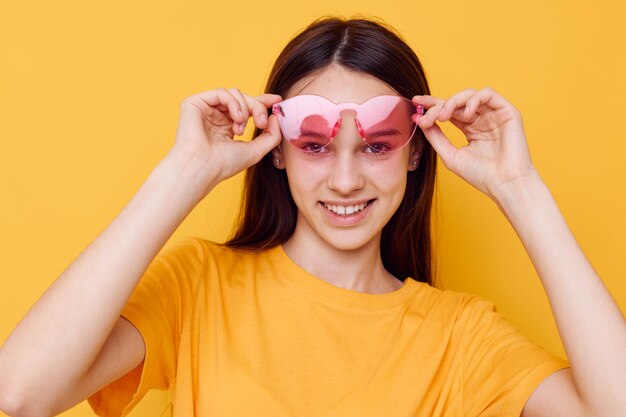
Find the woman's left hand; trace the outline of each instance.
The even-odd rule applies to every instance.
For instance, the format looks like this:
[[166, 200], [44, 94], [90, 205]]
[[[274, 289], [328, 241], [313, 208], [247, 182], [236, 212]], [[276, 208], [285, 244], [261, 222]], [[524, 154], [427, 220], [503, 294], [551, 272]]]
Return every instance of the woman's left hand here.
[[[523, 186], [528, 181], [535, 178], [536, 170], [531, 160], [524, 132], [521, 113], [510, 103], [492, 89], [486, 88], [478, 91], [471, 89], [462, 91], [445, 100], [427, 95], [413, 97], [413, 102], [424, 106], [427, 110], [424, 115], [416, 115], [414, 119], [442, 160], [445, 166], [475, 187], [497, 201], [499, 195], [517, 186]], [[468, 140], [468, 144], [458, 149], [452, 145], [435, 121], [449, 121], [462, 131]]]

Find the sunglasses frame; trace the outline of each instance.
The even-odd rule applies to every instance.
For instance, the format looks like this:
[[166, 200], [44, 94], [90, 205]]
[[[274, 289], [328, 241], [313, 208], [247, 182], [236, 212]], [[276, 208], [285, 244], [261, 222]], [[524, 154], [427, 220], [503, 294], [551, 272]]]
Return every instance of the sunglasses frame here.
[[[356, 114], [354, 120], [361, 139], [369, 146], [372, 146], [365, 140], [358, 116], [361, 108], [372, 100], [382, 97], [391, 97], [405, 101], [415, 106], [416, 110], [415, 114], [424, 115], [425, 110], [423, 105], [415, 103], [408, 99], [402, 96], [388, 94], [375, 96], [361, 103], [347, 102], [336, 103], [324, 96], [312, 94], [303, 94], [294, 96], [273, 105], [270, 110], [270, 114], [275, 114], [279, 119], [279, 123], [282, 135], [285, 136], [282, 126], [280, 122], [281, 117], [285, 117], [282, 107], [283, 104], [292, 100], [304, 97], [314, 97], [316, 100], [321, 99], [332, 104], [338, 115], [343, 109], [355, 110]], [[334, 127], [329, 141], [324, 146], [324, 148], [332, 143], [344, 118], [340, 117], [334, 123]], [[385, 152], [393, 152], [400, 149], [410, 142], [417, 129], [417, 124], [413, 122], [414, 127], [412, 132], [404, 144], [392, 150]], [[299, 148], [288, 140], [286, 141], [296, 149], [302, 152], [309, 153]]]

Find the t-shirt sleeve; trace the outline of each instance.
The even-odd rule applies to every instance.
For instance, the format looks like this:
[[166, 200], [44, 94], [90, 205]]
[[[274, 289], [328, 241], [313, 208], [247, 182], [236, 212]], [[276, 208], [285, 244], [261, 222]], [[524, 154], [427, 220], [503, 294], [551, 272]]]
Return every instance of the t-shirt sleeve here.
[[151, 389], [168, 390], [175, 379], [180, 335], [192, 303], [196, 284], [204, 269], [205, 259], [203, 245], [198, 238], [186, 238], [161, 251], [150, 264], [131, 296], [121, 315], [135, 326], [142, 335], [146, 349], [144, 361], [134, 369], [122, 377], [99, 390], [87, 399], [90, 406], [97, 415], [103, 417], [116, 417], [126, 416]]
[[499, 417], [519, 417], [525, 404], [536, 387], [548, 376], [558, 370], [570, 366], [567, 361], [554, 355], [532, 342], [509, 323], [496, 310], [495, 303], [480, 297], [473, 297], [467, 306], [467, 310], [461, 319], [463, 328], [464, 416]]

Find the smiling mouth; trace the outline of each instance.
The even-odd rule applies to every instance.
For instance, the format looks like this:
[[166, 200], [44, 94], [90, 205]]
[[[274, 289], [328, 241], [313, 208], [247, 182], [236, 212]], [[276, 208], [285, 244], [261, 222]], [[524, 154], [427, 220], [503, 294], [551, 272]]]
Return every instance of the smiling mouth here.
[[348, 216], [359, 212], [363, 210], [371, 203], [376, 199], [373, 199], [358, 205], [350, 205], [346, 206], [340, 205], [333, 205], [321, 202], [328, 210], [338, 215]]

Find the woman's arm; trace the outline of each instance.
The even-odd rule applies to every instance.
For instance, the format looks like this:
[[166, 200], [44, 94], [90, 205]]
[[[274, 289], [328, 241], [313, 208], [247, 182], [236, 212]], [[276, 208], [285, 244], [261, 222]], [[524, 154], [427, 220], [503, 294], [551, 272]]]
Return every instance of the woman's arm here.
[[[570, 375], [579, 394], [581, 403], [587, 412], [577, 414], [610, 417], [626, 416], [626, 322], [622, 313], [576, 242], [547, 187], [536, 171], [527, 181], [512, 184], [496, 196], [497, 203], [518, 234], [540, 278], [549, 300], [571, 367]], [[572, 390], [561, 390], [559, 385], [547, 380], [538, 387], [523, 412], [524, 417], [551, 415], [575, 416], [569, 408], [576, 405], [576, 401], [567, 401], [558, 395]], [[565, 379], [560, 383], [569, 385], [569, 381]]]
[[194, 175], [182, 158], [170, 156], [157, 166], [135, 196], [113, 221], [66, 269], [45, 292], [12, 332], [0, 350], [0, 391], [4, 402], [0, 407], [43, 416], [81, 380], [96, 358], [143, 273], [170, 236], [196, 203], [196, 197], [188, 194], [186, 185]]
[[[563, 218], [552, 196], [531, 161], [519, 111], [493, 90], [487, 88], [480, 91], [466, 90], [454, 95], [445, 101], [431, 96], [416, 96], [413, 101], [431, 108], [417, 122], [441, 158], [446, 167], [492, 198], [501, 209], [516, 231], [528, 253], [546, 291], [572, 369], [560, 371], [544, 380], [531, 396], [523, 413], [524, 417], [555, 416], [583, 416], [626, 417], [626, 322], [622, 313], [581, 250]], [[437, 120], [451, 122], [466, 135], [469, 145], [456, 149], [436, 124]]]
[[[267, 108], [280, 100], [281, 96], [266, 94], [255, 98], [242, 94], [236, 89], [217, 89], [191, 96], [182, 102], [175, 146], [154, 170], [138, 192], [111, 224], [75, 259], [44, 293], [9, 336], [0, 349], [0, 408], [22, 415], [45, 416], [65, 400], [90, 370], [137, 284], [153, 259], [188, 213], [220, 182], [257, 162], [281, 141], [281, 136], [276, 116], [267, 117]], [[234, 132], [242, 134], [248, 119], [253, 114], [255, 125], [267, 130], [250, 142], [233, 140]]]

